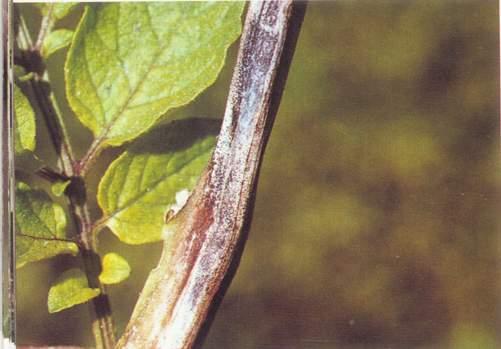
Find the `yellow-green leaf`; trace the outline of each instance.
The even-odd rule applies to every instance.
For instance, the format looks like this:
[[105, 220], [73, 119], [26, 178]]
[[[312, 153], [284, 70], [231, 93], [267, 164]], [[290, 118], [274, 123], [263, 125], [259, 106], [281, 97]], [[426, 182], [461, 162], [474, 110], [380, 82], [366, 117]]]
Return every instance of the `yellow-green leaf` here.
[[17, 85], [14, 84], [14, 105], [15, 127], [14, 131], [15, 153], [20, 154], [29, 151], [34, 151], [36, 144], [36, 134], [35, 115], [31, 105], [28, 99]]
[[51, 16], [56, 20], [62, 19], [72, 11], [78, 4], [78, 2], [60, 2], [58, 3], [53, 2], [49, 3], [39, 3], [35, 5], [40, 9], [43, 16], [47, 16], [50, 12]]
[[13, 69], [14, 75], [17, 78], [26, 75], [26, 71], [24, 67], [15, 64]]
[[89, 288], [86, 276], [81, 270], [74, 268], [76, 269], [71, 269], [63, 273], [50, 288], [48, 298], [48, 309], [49, 313], [55, 313], [73, 306], [84, 303], [97, 296], [101, 293], [99, 289]]
[[78, 246], [68, 238], [66, 230], [66, 216], [62, 207], [52, 201], [46, 193], [40, 190], [34, 190], [24, 183], [21, 182], [16, 185], [16, 203], [15, 207], [16, 223], [16, 267], [19, 268], [23, 266], [27, 263], [41, 260], [53, 257], [60, 254], [78, 254]]
[[104, 222], [121, 241], [131, 244], [138, 244], [161, 240], [165, 213], [179, 210], [195, 185], [207, 163], [214, 145], [219, 123], [213, 120], [189, 119], [177, 121], [153, 130], [139, 139], [111, 164], [100, 183], [98, 193], [98, 202], [104, 213]]
[[128, 278], [131, 270], [129, 265], [125, 259], [119, 255], [115, 253], [108, 253], [103, 257], [102, 262], [102, 271], [99, 276], [99, 280], [104, 284], [116, 284], [121, 282]]
[[70, 45], [73, 34], [73, 31], [65, 29], [59, 29], [49, 33], [43, 42], [42, 50], [42, 54], [44, 58], [48, 57], [58, 50]]
[[88, 6], [78, 27], [68, 54], [65, 69], [67, 95], [70, 105], [81, 122], [92, 131], [101, 145], [119, 145], [136, 137], [147, 130], [168, 110], [188, 103], [214, 82], [223, 65], [227, 48], [240, 35], [243, 2], [120, 2], [122, 3], [94, 4]]
[[60, 197], [63, 195], [66, 189], [69, 185], [72, 182], [69, 180], [65, 180], [67, 181], [56, 181], [56, 182], [52, 184], [51, 189], [52, 192], [55, 196]]

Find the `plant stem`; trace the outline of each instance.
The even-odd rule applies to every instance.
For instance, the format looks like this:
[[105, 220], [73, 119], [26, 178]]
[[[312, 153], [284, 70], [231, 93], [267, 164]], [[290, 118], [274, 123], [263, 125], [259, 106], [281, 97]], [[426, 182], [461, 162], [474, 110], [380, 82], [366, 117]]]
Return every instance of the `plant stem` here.
[[44, 118], [62, 170], [62, 176], [69, 178], [71, 182], [66, 192], [70, 203], [69, 208], [77, 229], [81, 255], [90, 288], [100, 288], [101, 294], [92, 300], [92, 307], [91, 312], [93, 319], [92, 326], [97, 349], [113, 349], [115, 341], [110, 303], [104, 286], [100, 282], [98, 276], [101, 269], [101, 262], [97, 250], [96, 242], [92, 235], [92, 222], [87, 203], [85, 183], [76, 170], [75, 160], [63, 119], [54, 96], [50, 89], [50, 80], [44, 66], [40, 51], [44, 38], [51, 26], [50, 18], [51, 10], [42, 21], [42, 27], [36, 45], [33, 45], [23, 18], [18, 13], [16, 17], [19, 27], [18, 45], [22, 52], [22, 58], [27, 70], [34, 73], [34, 79], [30, 79], [28, 83], [33, 92], [37, 104]]
[[46, 36], [51, 30], [54, 24], [54, 20], [52, 16], [54, 4], [47, 4], [48, 8], [47, 13], [42, 19], [42, 20], [38, 37], [34, 47], [37, 51], [41, 51], [42, 46], [44, 40]]
[[95, 139], [90, 146], [86, 153], [78, 163], [75, 167], [76, 170], [80, 176], [84, 177], [90, 167], [95, 161], [102, 150], [102, 140], [98, 139]]
[[46, 71], [44, 80], [41, 76], [44, 69], [42, 65], [42, 60], [38, 50], [34, 48], [24, 19], [19, 14], [15, 17], [18, 21], [19, 27], [18, 43], [19, 47], [22, 51], [22, 58], [28, 72], [33, 72], [34, 78], [27, 81], [32, 90], [49, 132], [51, 140], [56, 151], [63, 172], [68, 178], [74, 175], [73, 165], [74, 161], [73, 153], [60, 111], [54, 97], [49, 88], [49, 79]]
[[125, 332], [117, 345], [117, 349], [149, 348], [154, 349], [191, 349], [201, 344], [216, 309], [236, 270], [250, 224], [260, 165], [278, 107], [306, 7], [304, 2], [290, 0], [272, 1], [252, 0], [249, 5], [222, 126], [210, 165], [202, 176], [187, 203], [170, 224], [176, 229], [176, 241], [167, 241], [158, 265], [149, 275]]
[[100, 295], [92, 300], [93, 310], [95, 317], [92, 326], [97, 349], [112, 349], [115, 345], [115, 341], [113, 323], [111, 315], [111, 306], [106, 291], [105, 286], [100, 282], [98, 277], [101, 270], [101, 263], [99, 255], [97, 253], [97, 245], [92, 232], [92, 223], [86, 201], [85, 183], [81, 177], [74, 177], [67, 190], [70, 201], [70, 210], [72, 213], [79, 232], [80, 246], [80, 252], [82, 256], [85, 270], [90, 288], [99, 288], [101, 292]]

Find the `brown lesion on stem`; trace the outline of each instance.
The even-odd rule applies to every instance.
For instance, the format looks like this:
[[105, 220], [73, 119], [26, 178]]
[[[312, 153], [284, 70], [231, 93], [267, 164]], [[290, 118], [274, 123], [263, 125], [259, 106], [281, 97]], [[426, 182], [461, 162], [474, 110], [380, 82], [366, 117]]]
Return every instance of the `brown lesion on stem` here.
[[239, 54], [232, 81], [222, 128], [210, 165], [202, 176], [194, 192], [181, 212], [168, 223], [166, 229], [176, 230], [172, 239], [166, 240], [162, 257], [157, 267], [150, 275], [140, 297], [125, 333], [116, 348], [143, 348], [188, 349], [200, 342], [221, 296], [230, 282], [239, 260], [250, 224], [259, 170], [263, 154], [280, 101], [299, 30], [307, 4], [290, 0], [285, 1], [251, 1], [246, 18]]

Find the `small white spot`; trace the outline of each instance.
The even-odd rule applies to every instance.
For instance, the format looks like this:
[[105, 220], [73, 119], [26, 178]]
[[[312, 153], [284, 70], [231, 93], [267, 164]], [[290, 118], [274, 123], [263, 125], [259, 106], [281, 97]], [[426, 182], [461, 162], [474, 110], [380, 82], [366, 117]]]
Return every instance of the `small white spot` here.
[[190, 191], [186, 190], [188, 189], [184, 189], [182, 190], [177, 192], [175, 197], [176, 201], [175, 204], [170, 207], [171, 210], [173, 210], [173, 214], [176, 214], [183, 208], [187, 201], [190, 195]]

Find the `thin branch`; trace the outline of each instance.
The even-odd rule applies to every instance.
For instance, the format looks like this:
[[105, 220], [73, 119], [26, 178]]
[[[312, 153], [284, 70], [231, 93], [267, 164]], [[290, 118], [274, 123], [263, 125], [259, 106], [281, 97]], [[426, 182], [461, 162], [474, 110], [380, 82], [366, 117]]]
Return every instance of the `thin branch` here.
[[44, 179], [50, 183], [61, 182], [67, 181], [71, 179], [62, 174], [46, 166], [44, 166], [35, 171], [35, 174], [41, 178]]
[[68, 177], [72, 177], [74, 174], [73, 163], [75, 158], [69, 141], [69, 137], [64, 126], [64, 121], [56, 101], [50, 89], [50, 83], [47, 72], [45, 72], [45, 78], [41, 76], [44, 72], [43, 62], [40, 53], [33, 44], [27, 27], [23, 17], [17, 14], [16, 19], [19, 24], [19, 33], [17, 42], [21, 50], [21, 57], [27, 71], [34, 74], [34, 78], [26, 81], [32, 90], [43, 117], [49, 131], [50, 137], [60, 161], [63, 173]]
[[259, 170], [263, 154], [281, 97], [300, 26], [304, 15], [306, 4], [290, 0], [276, 1], [255, 1], [250, 2], [237, 62], [232, 81], [222, 128], [211, 162], [186, 206], [168, 227], [175, 229], [177, 241], [166, 242], [162, 256], [156, 269], [151, 273], [141, 294], [125, 333], [116, 348], [189, 349], [201, 342], [210, 320], [236, 269], [250, 224]]
[[34, 50], [41, 51], [45, 38], [51, 30], [54, 24], [54, 19], [52, 15], [53, 14], [54, 6], [53, 4], [47, 4], [48, 8], [46, 15], [42, 18], [42, 20], [38, 37], [36, 42], [34, 46]]
[[[75, 160], [62, 116], [50, 87], [50, 81], [40, 53], [40, 45], [33, 45], [24, 19], [17, 12], [16, 19], [19, 24], [20, 30], [18, 38], [18, 43], [22, 56], [22, 60], [28, 72], [33, 72], [36, 77], [27, 81], [32, 90], [37, 104], [43, 116], [60, 163], [63, 177], [69, 178], [71, 181], [66, 191], [69, 201], [70, 211], [78, 232], [80, 252], [82, 256], [84, 267], [90, 288], [100, 288], [101, 294], [91, 301], [91, 315], [93, 319], [92, 325], [97, 349], [112, 349], [115, 344], [114, 330], [111, 315], [111, 307], [106, 291], [105, 286], [100, 283], [98, 276], [101, 269], [100, 259], [96, 252], [96, 244], [91, 234], [92, 230], [92, 223], [87, 203], [86, 188], [83, 180], [75, 169]], [[46, 35], [42, 32], [50, 29], [50, 18], [51, 10], [42, 21], [42, 26], [38, 41]]]
[[80, 176], [84, 177], [91, 166], [96, 160], [103, 148], [102, 145], [102, 139], [96, 138], [92, 143], [86, 153], [82, 158], [76, 165], [76, 170]]

